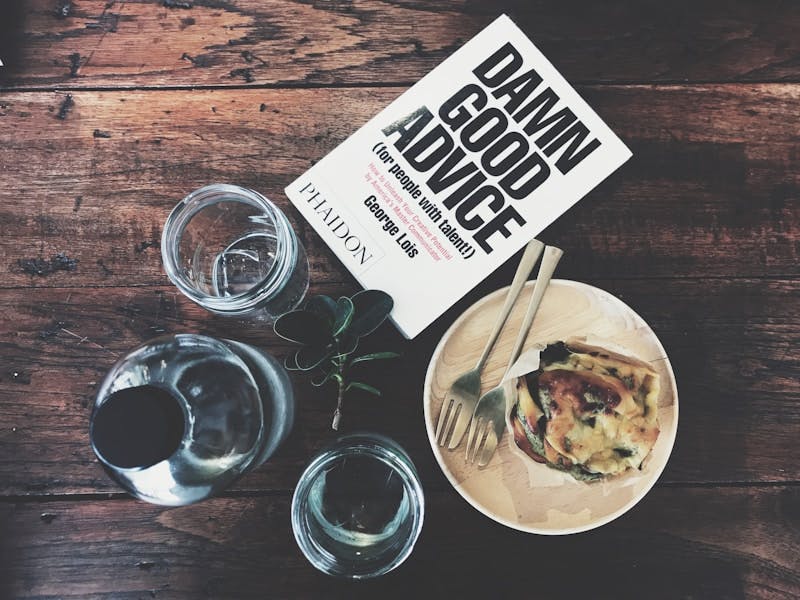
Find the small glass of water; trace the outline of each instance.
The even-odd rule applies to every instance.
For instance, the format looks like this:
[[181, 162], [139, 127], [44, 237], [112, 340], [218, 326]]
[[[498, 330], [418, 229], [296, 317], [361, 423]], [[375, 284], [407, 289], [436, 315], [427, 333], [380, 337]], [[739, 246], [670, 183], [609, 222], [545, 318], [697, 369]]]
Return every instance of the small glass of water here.
[[227, 184], [212, 184], [192, 192], [177, 205], [169, 216], [163, 230], [161, 250], [165, 271], [170, 279], [187, 297], [208, 310], [218, 314], [251, 317], [271, 321], [299, 305], [308, 287], [308, 262], [304, 249], [283, 212], [265, 197], [252, 190]]
[[343, 436], [316, 456], [303, 473], [294, 494], [292, 506], [292, 525], [295, 537], [303, 553], [315, 567], [327, 574], [346, 578], [361, 579], [383, 575], [400, 565], [410, 554], [422, 528], [424, 513], [424, 495], [414, 465], [404, 450], [391, 439], [380, 435], [360, 433]]

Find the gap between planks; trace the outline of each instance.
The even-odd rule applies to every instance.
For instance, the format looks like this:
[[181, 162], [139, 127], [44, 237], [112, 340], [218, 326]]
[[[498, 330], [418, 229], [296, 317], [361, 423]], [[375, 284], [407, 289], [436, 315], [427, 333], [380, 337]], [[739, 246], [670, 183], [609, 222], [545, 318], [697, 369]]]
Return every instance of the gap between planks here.
[[[407, 81], [321, 83], [301, 82], [266, 83], [245, 85], [229, 84], [214, 85], [210, 84], [191, 85], [137, 86], [91, 86], [87, 87], [75, 86], [40, 86], [0, 87], [0, 95], [7, 93], [113, 92], [164, 91], [232, 91], [270, 89], [278, 90], [319, 89], [409, 88], [419, 80]], [[658, 81], [639, 80], [621, 81], [573, 81], [568, 83], [577, 88], [635, 88], [682, 87], [686, 88], [707, 86], [722, 87], [741, 87], [767, 85], [800, 85], [800, 80], [758, 80], [726, 81], [704, 80], [683, 80], [677, 79]]]
[[[620, 281], [685, 281], [706, 280], [739, 282], [750, 281], [800, 281], [800, 275], [788, 273], [784, 274], [733, 276], [727, 275], [711, 275], [661, 276], [639, 276], [627, 277], [623, 275], [612, 277], [596, 277], [586, 278], [587, 281], [597, 282]], [[6, 286], [0, 285], [0, 291], [27, 290], [65, 290], [104, 289], [108, 290], [119, 289], [139, 289], [166, 288], [170, 287], [169, 282], [159, 283], [158, 282], [127, 285], [82, 285], [78, 284], [68, 285], [24, 285]], [[328, 287], [352, 285], [351, 280], [332, 281], [322, 282], [318, 285]], [[33, 281], [47, 279], [31, 276]]]
[[[0, 504], [19, 503], [37, 503], [99, 501], [139, 501], [126, 493], [120, 492], [61, 494], [39, 495], [0, 495]], [[670, 482], [658, 483], [654, 489], [661, 487], [675, 489], [711, 489], [715, 488], [726, 489], [730, 488], [751, 489], [790, 488], [800, 487], [800, 481], [792, 480], [788, 481], [751, 481], [707, 482]], [[293, 489], [285, 490], [242, 490], [225, 492], [213, 497], [219, 499], [286, 497], [293, 494]], [[426, 491], [426, 495], [451, 495], [452, 490], [443, 488]]]

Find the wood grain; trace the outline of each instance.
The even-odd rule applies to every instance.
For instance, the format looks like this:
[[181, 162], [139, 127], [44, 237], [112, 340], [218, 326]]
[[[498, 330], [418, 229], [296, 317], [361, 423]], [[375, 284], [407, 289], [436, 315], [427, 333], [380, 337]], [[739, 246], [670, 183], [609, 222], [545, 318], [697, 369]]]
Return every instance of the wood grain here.
[[66, 89], [97, 87], [363, 84], [389, 81], [402, 83], [415, 82], [501, 13], [507, 12], [572, 82], [711, 81], [800, 81], [800, 9], [796, 4], [714, 0], [700, 3], [683, 0], [668, 3], [615, 0], [596, 4], [570, 0], [554, 5], [548, 1], [508, 0], [486, 3], [453, 0], [431, 3], [400, 0], [328, 2], [233, 0], [222, 2], [198, 0], [188, 2], [79, 0], [72, 2], [28, 0], [21, 9], [6, 11], [4, 55], [9, 86]]
[[[192, 189], [218, 180], [258, 189], [286, 209], [308, 251], [315, 280], [322, 282], [350, 281], [343, 268], [283, 196], [284, 187], [400, 93], [395, 89], [378, 88], [367, 90], [266, 90], [72, 93], [72, 105], [63, 120], [56, 117], [67, 96], [62, 93], [10, 93], [0, 99], [0, 158], [9, 182], [0, 189], [0, 268], [7, 270], [0, 287], [159, 285], [166, 283], [158, 250], [162, 225], [174, 204]], [[799, 85], [761, 85], [744, 88], [726, 86], [610, 87], [584, 89], [589, 101], [632, 148], [635, 158], [550, 227], [542, 236], [567, 251], [561, 267], [568, 266], [575, 277], [791, 277], [800, 273], [800, 131], [796, 121]], [[57, 271], [47, 276], [31, 275], [30, 261], [49, 261], [60, 252], [79, 261], [73, 271]]]
[[[778, 482], [800, 480], [800, 468], [785, 449], [794, 445], [800, 421], [800, 362], [794, 349], [800, 344], [799, 291], [793, 281], [751, 280], [642, 280], [593, 280], [593, 284], [624, 298], [654, 328], [673, 361], [681, 404], [681, 417], [676, 446], [662, 479], [672, 482]], [[0, 374], [0, 494], [43, 495], [118, 490], [97, 465], [88, 443], [88, 424], [95, 387], [116, 359], [141, 342], [163, 333], [189, 331], [242, 340], [283, 356], [289, 349], [265, 328], [210, 315], [181, 296], [171, 287], [151, 288], [88, 288], [5, 290], [0, 296], [0, 318], [5, 325], [0, 335], [0, 349], [5, 357]], [[386, 392], [382, 399], [356, 395], [346, 405], [343, 427], [348, 431], [364, 428], [386, 432], [406, 446], [422, 472], [426, 486], [444, 490], [448, 484], [436, 464], [425, 437], [422, 404], [423, 381], [431, 353], [449, 324], [477, 298], [511, 281], [511, 272], [501, 272], [470, 294], [417, 339], [407, 343], [389, 324], [363, 348], [402, 351], [404, 359], [376, 367], [367, 378]], [[329, 428], [334, 390], [314, 389], [305, 378], [295, 378], [299, 401], [297, 426], [284, 447], [269, 463], [236, 483], [239, 490], [291, 490], [310, 455], [333, 436]], [[312, 293], [347, 294], [356, 288], [330, 284], [312, 287]], [[567, 266], [558, 274], [568, 278], [573, 275]]]
[[[800, 594], [798, 487], [762, 488], [656, 488], [635, 509], [616, 522], [594, 532], [558, 538], [536, 536], [510, 531], [484, 518], [451, 493], [427, 493], [426, 522], [414, 553], [397, 571], [377, 580], [358, 583], [335, 582], [315, 571], [302, 557], [289, 528], [290, 495], [249, 498], [221, 498], [193, 506], [169, 510], [129, 500], [0, 504], [0, 520], [4, 533], [0, 541], [0, 591], [7, 597], [36, 599], [75, 598], [86, 599], [113, 598], [197, 599], [202, 598], [345, 598], [472, 597], [508, 597], [522, 584], [528, 587], [534, 579], [537, 593], [547, 597], [642, 598], [644, 584], [647, 598], [709, 597], [718, 598], [793, 598]], [[530, 562], [537, 564], [536, 572], [548, 576], [533, 576]], [[493, 560], [485, 561], [486, 549], [492, 550]], [[575, 577], [575, 565], [580, 565], [581, 577]], [[433, 563], [438, 574], [430, 576]]]

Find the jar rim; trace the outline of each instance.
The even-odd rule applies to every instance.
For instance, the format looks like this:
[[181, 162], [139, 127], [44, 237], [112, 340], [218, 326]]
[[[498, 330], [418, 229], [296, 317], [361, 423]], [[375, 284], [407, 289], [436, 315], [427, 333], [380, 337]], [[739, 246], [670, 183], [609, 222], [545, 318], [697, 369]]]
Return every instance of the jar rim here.
[[[182, 199], [172, 210], [166, 221], [162, 234], [161, 251], [165, 271], [169, 279], [184, 294], [196, 303], [213, 312], [231, 315], [243, 314], [256, 308], [279, 293], [286, 284], [298, 254], [298, 244], [288, 219], [278, 207], [263, 195], [251, 189], [229, 184], [213, 183], [194, 190]], [[231, 296], [216, 296], [200, 291], [186, 276], [180, 262], [179, 241], [186, 227], [193, 217], [206, 207], [221, 202], [241, 202], [261, 210], [275, 228], [277, 248], [275, 254], [277, 258], [264, 278], [245, 291]]]

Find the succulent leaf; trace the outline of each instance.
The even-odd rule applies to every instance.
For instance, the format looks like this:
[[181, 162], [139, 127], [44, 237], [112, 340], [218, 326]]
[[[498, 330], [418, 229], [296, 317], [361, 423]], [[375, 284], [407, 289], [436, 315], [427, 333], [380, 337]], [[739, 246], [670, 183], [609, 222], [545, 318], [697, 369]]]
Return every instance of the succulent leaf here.
[[276, 320], [273, 326], [275, 333], [279, 336], [291, 342], [307, 345], [314, 345], [322, 343], [330, 337], [330, 330], [325, 321], [315, 313], [307, 310], [296, 310], [282, 315]]
[[296, 360], [297, 365], [300, 370], [306, 371], [314, 369], [328, 359], [335, 350], [329, 343], [323, 345], [309, 345], [304, 347], [297, 351]]
[[362, 362], [365, 362], [374, 360], [378, 360], [396, 358], [400, 356], [398, 353], [392, 352], [377, 352], [363, 355], [352, 359], [351, 364], [352, 365]]
[[292, 371], [300, 370], [297, 364], [297, 351], [294, 351], [285, 357], [284, 361], [284, 365], [287, 370], [294, 370]]
[[344, 356], [351, 354], [356, 350], [359, 341], [359, 337], [354, 335], [348, 330], [339, 340], [338, 353], [339, 355]]
[[321, 320], [327, 324], [330, 332], [332, 335], [337, 303], [330, 297], [326, 295], [316, 295], [309, 299], [305, 307], [306, 311], [316, 314]]
[[350, 328], [351, 334], [361, 337], [367, 335], [377, 329], [389, 315], [393, 307], [393, 298], [388, 294], [380, 290], [364, 290], [352, 296], [352, 302], [354, 306], [354, 312]]
[[354, 306], [352, 300], [347, 297], [340, 297], [336, 304], [335, 311], [335, 318], [333, 326], [333, 331], [332, 335], [335, 337], [343, 333], [351, 323], [354, 313]]
[[369, 393], [377, 396], [381, 396], [381, 392], [376, 388], [367, 384], [360, 382], [350, 382], [345, 390], [349, 390], [353, 388], [360, 389]]
[[324, 370], [315, 375], [311, 380], [312, 385], [316, 387], [320, 387], [326, 383], [331, 379], [334, 372], [331, 368], [330, 370]]

